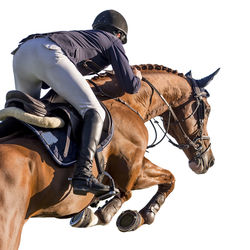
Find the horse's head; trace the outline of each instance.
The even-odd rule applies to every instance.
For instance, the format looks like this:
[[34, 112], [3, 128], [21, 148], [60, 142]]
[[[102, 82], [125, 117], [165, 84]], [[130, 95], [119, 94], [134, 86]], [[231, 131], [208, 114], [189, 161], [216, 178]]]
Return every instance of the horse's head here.
[[[211, 148], [210, 138], [207, 131], [207, 124], [210, 111], [210, 106], [207, 101], [209, 95], [205, 88], [209, 82], [213, 79], [214, 75], [219, 71], [219, 69], [212, 74], [200, 80], [193, 79], [190, 72], [186, 74], [187, 80], [191, 84], [192, 88], [192, 94], [186, 102], [177, 107], [173, 108], [174, 114], [169, 111], [165, 112], [162, 116], [165, 129], [169, 134], [175, 138], [178, 143], [180, 148], [183, 149], [189, 160], [189, 166], [195, 173], [199, 174], [206, 173], [208, 169], [214, 165], [215, 158], [214, 157]], [[175, 113], [176, 117], [173, 117]]]

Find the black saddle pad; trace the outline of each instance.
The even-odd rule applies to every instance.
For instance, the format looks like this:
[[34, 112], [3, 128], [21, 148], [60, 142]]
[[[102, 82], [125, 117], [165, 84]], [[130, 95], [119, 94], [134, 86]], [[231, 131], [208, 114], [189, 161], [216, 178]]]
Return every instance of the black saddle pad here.
[[[16, 132], [18, 127], [20, 131], [23, 127], [23, 126], [36, 135], [37, 137], [43, 144], [56, 163], [60, 166], [65, 167], [69, 166], [75, 163], [76, 161], [78, 147], [78, 143], [75, 135], [74, 137], [71, 124], [69, 123], [62, 128], [52, 129], [41, 128], [18, 120], [14, 118], [8, 118], [0, 124], [0, 138], [6, 135], [5, 130], [9, 135], [12, 132]], [[98, 144], [97, 152], [102, 151], [110, 142], [112, 138], [114, 130], [113, 122], [110, 114], [106, 107], [102, 104], [104, 109], [106, 112], [106, 116], [105, 120], [102, 134], [99, 145]]]

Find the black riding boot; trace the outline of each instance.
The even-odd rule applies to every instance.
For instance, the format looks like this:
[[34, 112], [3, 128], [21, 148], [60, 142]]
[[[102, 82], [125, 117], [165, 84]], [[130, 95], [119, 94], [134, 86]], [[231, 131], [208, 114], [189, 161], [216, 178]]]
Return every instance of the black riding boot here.
[[102, 132], [103, 122], [96, 110], [91, 109], [86, 112], [84, 117], [81, 136], [81, 141], [76, 167], [72, 181], [73, 189], [74, 194], [82, 195], [86, 195], [87, 191], [93, 193], [97, 195], [101, 195], [109, 191], [110, 187], [101, 183], [93, 176], [92, 171], [92, 165], [95, 154]]

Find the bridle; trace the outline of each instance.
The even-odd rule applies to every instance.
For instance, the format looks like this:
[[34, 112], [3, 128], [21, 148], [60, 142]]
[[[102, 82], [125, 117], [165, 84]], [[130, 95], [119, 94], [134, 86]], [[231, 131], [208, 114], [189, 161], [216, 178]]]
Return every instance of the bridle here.
[[[165, 130], [164, 137], [166, 136], [171, 144], [180, 149], [185, 149], [191, 147], [193, 147], [196, 152], [196, 157], [195, 155], [194, 160], [202, 157], [202, 155], [206, 153], [211, 147], [211, 142], [205, 150], [203, 150], [201, 141], [211, 139], [207, 136], [203, 136], [203, 127], [206, 109], [203, 99], [204, 96], [209, 96], [208, 91], [202, 91], [197, 84], [194, 79], [187, 78], [192, 87], [193, 93], [193, 98], [195, 98], [196, 106], [193, 112], [187, 117], [183, 119], [179, 120], [176, 115], [172, 107], [161, 94], [154, 85], [151, 84], [148, 80], [143, 77], [142, 80], [148, 84], [152, 89], [154, 91], [158, 94], [161, 99], [168, 107], [168, 121]], [[171, 138], [167, 135], [169, 130], [170, 124], [171, 116], [173, 117], [174, 121], [178, 126], [184, 137], [187, 143], [185, 144], [177, 144], [171, 140]], [[197, 112], [198, 131], [197, 135], [193, 140], [188, 136], [182, 126], [183, 122], [195, 115]], [[152, 146], [157, 145], [160, 143], [148, 146], [148, 148], [154, 147]]]
[[[192, 87], [193, 92], [193, 96], [197, 105], [193, 112], [187, 117], [183, 119], [179, 120], [174, 111], [172, 107], [166, 100], [153, 84], [149, 82], [146, 78], [142, 77], [142, 80], [150, 86], [152, 90], [152, 95], [150, 99], [152, 100], [152, 97], [155, 91], [160, 98], [168, 108], [169, 115], [168, 116], [167, 128], [165, 128], [165, 132], [163, 137], [160, 142], [167, 136], [169, 142], [176, 147], [183, 150], [188, 148], [193, 147], [196, 152], [193, 160], [199, 159], [211, 148], [211, 142], [205, 150], [203, 150], [201, 141], [211, 139], [207, 136], [203, 136], [203, 127], [206, 109], [205, 111], [205, 104], [203, 100], [203, 96], [208, 97], [209, 95], [206, 90], [202, 91], [197, 84], [194, 79], [188, 77], [186, 78]], [[184, 137], [186, 141], [186, 144], [178, 144], [172, 141], [170, 137], [167, 135], [169, 130], [170, 125], [171, 116], [173, 117], [174, 121], [178, 126]], [[188, 136], [182, 126], [183, 122], [195, 115], [197, 112], [198, 131], [197, 135], [193, 140]], [[93, 81], [89, 79], [88, 81], [94, 86], [101, 95], [117, 101], [125, 105], [134, 112], [144, 121], [143, 117], [142, 117], [138, 111], [133, 108], [127, 103], [121, 99], [116, 97], [113, 97], [107, 94]], [[153, 143], [146, 148], [151, 148], [159, 144], [159, 143]], [[109, 71], [107, 73], [112, 75]]]

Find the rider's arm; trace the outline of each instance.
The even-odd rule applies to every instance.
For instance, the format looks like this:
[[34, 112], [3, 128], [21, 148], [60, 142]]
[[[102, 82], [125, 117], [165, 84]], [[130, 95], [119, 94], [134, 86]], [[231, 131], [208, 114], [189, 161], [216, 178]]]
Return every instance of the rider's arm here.
[[[139, 77], [138, 77], [134, 74], [129, 64], [129, 62], [122, 44], [120, 40], [116, 40], [113, 45], [109, 49], [110, 62], [116, 75], [118, 81], [120, 85], [124, 91], [131, 94], [136, 93], [139, 91], [141, 84], [140, 80], [140, 74], [137, 74]], [[137, 73], [135, 70], [134, 72]]]

